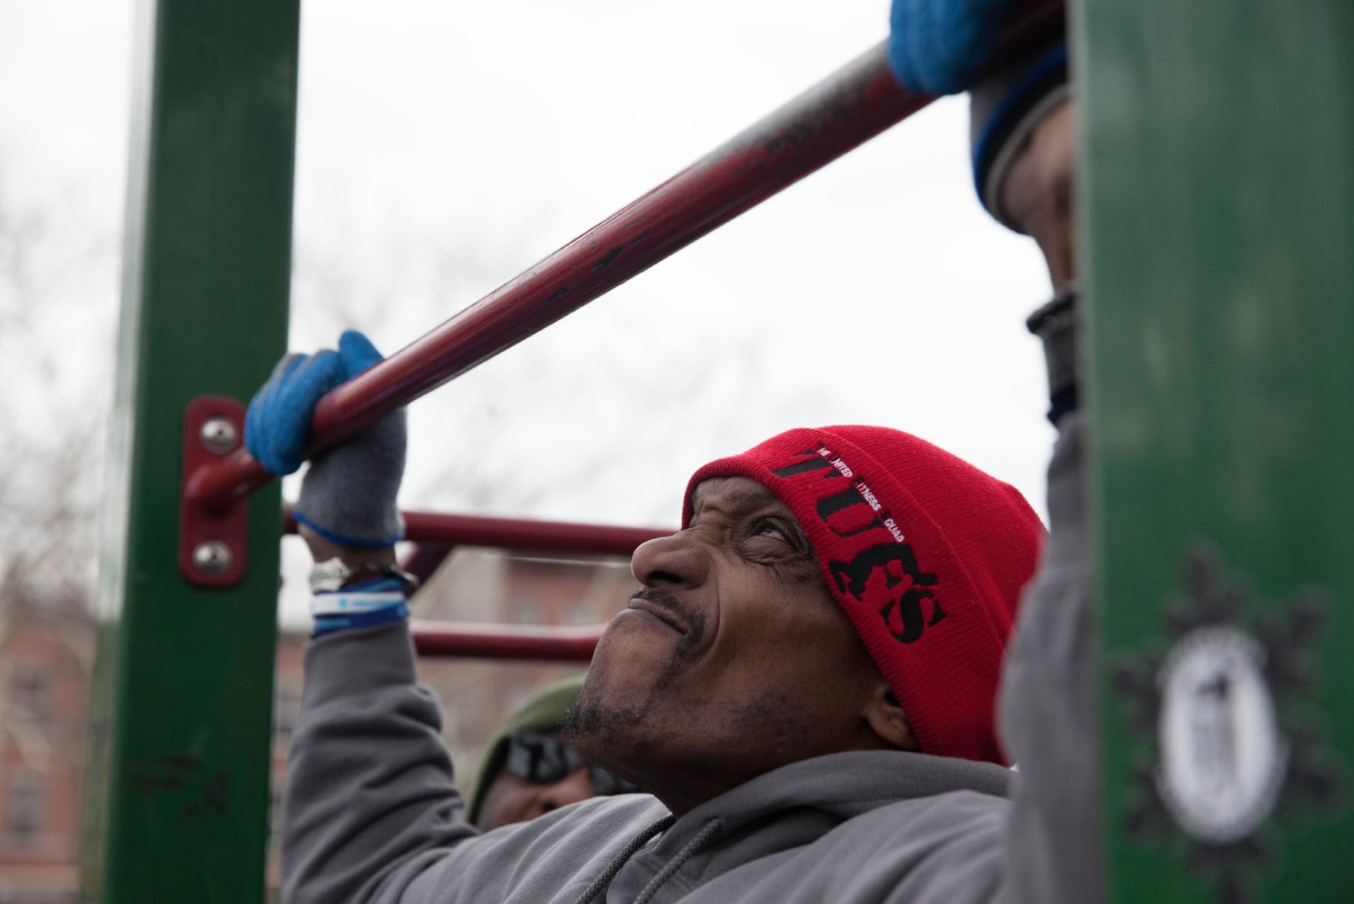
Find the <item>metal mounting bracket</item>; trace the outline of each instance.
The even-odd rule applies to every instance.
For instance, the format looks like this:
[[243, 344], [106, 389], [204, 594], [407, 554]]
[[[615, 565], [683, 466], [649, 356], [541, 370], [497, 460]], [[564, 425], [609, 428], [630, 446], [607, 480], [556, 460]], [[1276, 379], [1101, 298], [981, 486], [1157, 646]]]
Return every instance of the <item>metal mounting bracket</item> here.
[[235, 451], [242, 444], [246, 406], [236, 399], [222, 396], [199, 396], [186, 406], [183, 425], [178, 564], [182, 577], [198, 587], [231, 587], [244, 577], [247, 564], [247, 496], [237, 497], [220, 506], [209, 506], [191, 500], [187, 491], [191, 478], [198, 469]]

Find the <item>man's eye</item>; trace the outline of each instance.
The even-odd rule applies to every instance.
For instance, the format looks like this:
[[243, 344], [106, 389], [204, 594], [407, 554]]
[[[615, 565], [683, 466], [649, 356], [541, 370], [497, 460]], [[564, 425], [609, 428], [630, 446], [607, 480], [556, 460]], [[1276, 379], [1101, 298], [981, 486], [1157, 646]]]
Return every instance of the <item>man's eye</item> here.
[[781, 540], [788, 541], [788, 537], [785, 531], [773, 522], [763, 521], [756, 526], [754, 533], [758, 536], [763, 536]]

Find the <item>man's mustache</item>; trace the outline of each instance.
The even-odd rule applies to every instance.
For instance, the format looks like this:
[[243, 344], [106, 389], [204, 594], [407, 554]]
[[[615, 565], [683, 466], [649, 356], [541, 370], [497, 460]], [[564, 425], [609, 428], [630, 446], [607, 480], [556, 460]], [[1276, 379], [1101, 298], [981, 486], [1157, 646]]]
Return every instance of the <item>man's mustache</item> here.
[[672, 593], [662, 588], [644, 587], [631, 595], [631, 600], [643, 600], [668, 610], [688, 629], [679, 646], [683, 652], [691, 649], [702, 639], [705, 630], [707, 613], [703, 609], [682, 600]]

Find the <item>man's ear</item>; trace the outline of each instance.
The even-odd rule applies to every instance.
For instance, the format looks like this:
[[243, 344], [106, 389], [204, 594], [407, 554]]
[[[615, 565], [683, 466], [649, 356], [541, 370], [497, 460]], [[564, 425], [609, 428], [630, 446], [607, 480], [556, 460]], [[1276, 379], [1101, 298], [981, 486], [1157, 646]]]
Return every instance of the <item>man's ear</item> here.
[[896, 696], [882, 679], [874, 689], [862, 713], [862, 717], [872, 730], [886, 745], [897, 749], [916, 752], [920, 749], [909, 722]]

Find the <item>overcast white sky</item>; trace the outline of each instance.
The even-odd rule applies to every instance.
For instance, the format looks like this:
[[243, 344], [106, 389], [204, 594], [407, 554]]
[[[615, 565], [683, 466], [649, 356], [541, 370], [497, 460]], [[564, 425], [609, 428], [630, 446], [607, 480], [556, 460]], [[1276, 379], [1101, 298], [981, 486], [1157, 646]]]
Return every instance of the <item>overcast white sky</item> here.
[[[675, 523], [684, 479], [697, 465], [792, 426], [851, 422], [880, 423], [917, 433], [1015, 484], [1043, 512], [1043, 469], [1050, 443], [1041, 358], [1022, 321], [1049, 291], [1034, 245], [991, 222], [974, 198], [967, 161], [967, 103], [942, 102], [411, 409], [412, 449], [404, 505], [620, 523]], [[325, 0], [303, 7], [292, 346], [305, 350], [354, 325], [392, 352], [662, 180], [886, 36], [888, 1], [692, 0], [677, 7], [608, 0], [501, 0], [491, 3]], [[131, 63], [131, 4], [120, 0], [0, 0], [0, 172], [14, 205], [59, 203], [60, 215], [114, 236], [122, 223]], [[91, 315], [117, 304], [115, 273], [87, 292]], [[112, 335], [86, 335], [89, 351], [70, 360], [103, 362]], [[288, 575], [304, 567], [293, 549]]]

